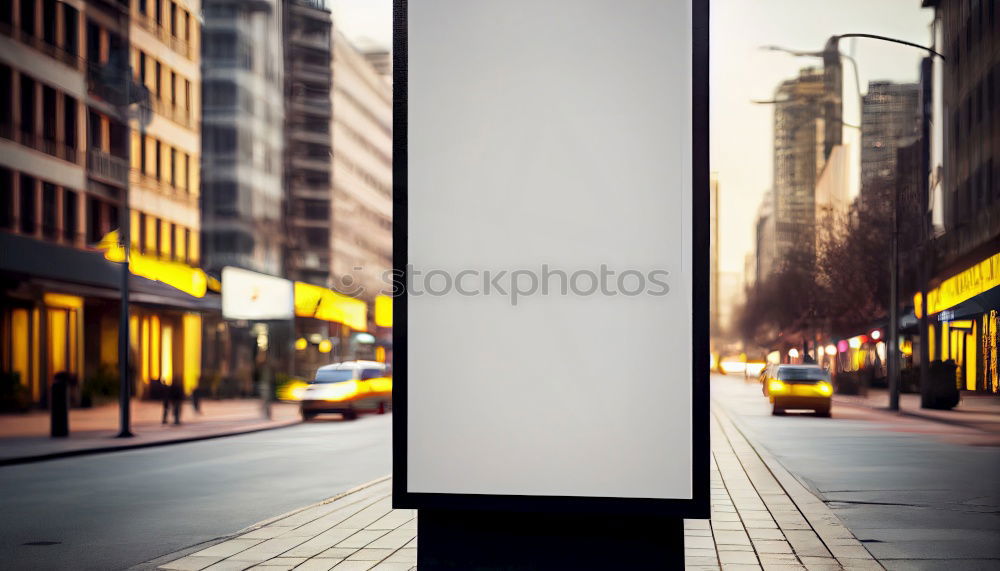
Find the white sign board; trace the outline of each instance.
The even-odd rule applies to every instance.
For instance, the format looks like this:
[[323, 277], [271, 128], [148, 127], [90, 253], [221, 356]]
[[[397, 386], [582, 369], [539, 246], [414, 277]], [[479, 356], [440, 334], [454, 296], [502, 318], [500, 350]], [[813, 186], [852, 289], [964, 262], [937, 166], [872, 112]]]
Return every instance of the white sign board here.
[[227, 266], [222, 269], [222, 316], [227, 319], [255, 321], [268, 320], [288, 320], [294, 316], [294, 297], [293, 282], [288, 280], [235, 267]]
[[[707, 292], [696, 291], [696, 273], [704, 278], [709, 250], [695, 231], [707, 210], [707, 163], [707, 133], [696, 137], [694, 122], [707, 131], [707, 107], [694, 104], [697, 80], [707, 85], [707, 44], [695, 51], [695, 35], [707, 42], [707, 11], [699, 30], [689, 0], [422, 0], [408, 4], [397, 20], [397, 47], [407, 58], [395, 78], [397, 102], [396, 209], [396, 267], [407, 271], [406, 292], [396, 309], [396, 457], [396, 504], [416, 507], [477, 506], [480, 499], [502, 497], [531, 506], [546, 502], [653, 501], [675, 513], [694, 507], [707, 488], [707, 432], [696, 377], [707, 377], [707, 325], [695, 324], [707, 311]], [[706, 68], [695, 71], [693, 61], [704, 55]]]

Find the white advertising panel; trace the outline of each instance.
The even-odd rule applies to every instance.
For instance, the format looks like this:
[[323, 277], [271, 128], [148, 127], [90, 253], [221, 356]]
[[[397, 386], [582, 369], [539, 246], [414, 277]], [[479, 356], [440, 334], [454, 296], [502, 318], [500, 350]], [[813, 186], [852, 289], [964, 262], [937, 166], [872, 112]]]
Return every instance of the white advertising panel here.
[[[707, 126], [707, 103], [695, 83], [707, 83], [707, 16], [686, 0], [421, 0], [407, 3], [397, 19], [397, 50], [405, 49], [405, 67], [396, 74], [397, 117], [396, 266], [407, 273], [405, 296], [396, 303], [396, 480], [397, 504], [416, 507], [487, 506], [480, 499], [500, 497], [521, 501], [656, 500], [678, 513], [698, 500], [707, 486], [707, 341], [702, 295], [696, 283], [707, 275], [707, 232], [697, 232], [708, 209], [698, 193], [707, 182], [707, 136], [694, 133]], [[696, 71], [693, 63], [701, 56], [706, 67]]]
[[293, 282], [288, 280], [235, 267], [227, 266], [222, 269], [222, 312], [224, 318], [238, 320], [283, 320], [292, 319], [294, 312], [294, 297]]

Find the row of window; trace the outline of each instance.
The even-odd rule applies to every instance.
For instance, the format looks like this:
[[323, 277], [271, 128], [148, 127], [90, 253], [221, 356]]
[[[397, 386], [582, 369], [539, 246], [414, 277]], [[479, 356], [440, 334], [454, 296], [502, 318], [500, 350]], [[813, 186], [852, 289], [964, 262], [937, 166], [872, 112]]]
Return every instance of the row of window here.
[[198, 231], [159, 218], [151, 214], [133, 210], [131, 216], [130, 242], [133, 248], [140, 253], [165, 259], [197, 265], [200, 259], [200, 243]]
[[132, 51], [132, 67], [136, 80], [146, 86], [152, 99], [157, 100], [173, 111], [172, 119], [180, 119], [182, 123], [190, 123], [194, 106], [191, 80], [180, 74], [149, 54], [135, 47]]
[[[13, 0], [0, 0], [0, 26], [13, 35], [17, 35], [26, 40], [40, 40], [49, 46], [65, 63], [76, 66], [78, 62], [79, 40], [79, 12], [76, 8], [65, 3], [54, 0], [20, 0], [15, 11]], [[61, 28], [57, 26], [58, 16], [61, 12], [63, 22]]]
[[118, 226], [118, 206], [111, 202], [22, 173], [0, 167], [0, 228], [30, 236], [45, 238], [50, 241], [72, 245], [95, 244], [111, 229]]
[[144, 25], [154, 29], [162, 39], [169, 39], [171, 47], [185, 55], [189, 53], [198, 25], [193, 15], [181, 5], [172, 0], [136, 0], [135, 10], [140, 17], [136, 19]]
[[969, 90], [967, 95], [952, 113], [950, 129], [953, 143], [956, 151], [960, 150], [968, 137], [975, 127], [982, 125], [989, 132], [991, 121], [995, 126], [999, 123], [996, 116], [1000, 107], [1000, 64], [996, 64], [989, 72], [984, 74], [979, 82]]
[[72, 162], [77, 162], [76, 150], [78, 146], [79, 129], [78, 122], [79, 105], [76, 99], [27, 75], [20, 73], [0, 63], [0, 136]]
[[197, 174], [198, 167], [197, 158], [153, 137], [143, 136], [133, 130], [132, 135], [132, 145], [131, 166], [133, 170], [183, 192], [191, 194], [197, 194], [198, 185]]

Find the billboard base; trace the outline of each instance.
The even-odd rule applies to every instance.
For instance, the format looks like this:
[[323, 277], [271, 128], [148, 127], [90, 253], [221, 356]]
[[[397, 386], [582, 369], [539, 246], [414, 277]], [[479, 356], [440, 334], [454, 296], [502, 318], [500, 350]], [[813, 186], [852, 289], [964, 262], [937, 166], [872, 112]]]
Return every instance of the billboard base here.
[[436, 510], [420, 509], [418, 513], [418, 567], [421, 571], [482, 569], [525, 570], [560, 569], [684, 569], [683, 519], [641, 515], [626, 516], [597, 514], [549, 513], [526, 513]]

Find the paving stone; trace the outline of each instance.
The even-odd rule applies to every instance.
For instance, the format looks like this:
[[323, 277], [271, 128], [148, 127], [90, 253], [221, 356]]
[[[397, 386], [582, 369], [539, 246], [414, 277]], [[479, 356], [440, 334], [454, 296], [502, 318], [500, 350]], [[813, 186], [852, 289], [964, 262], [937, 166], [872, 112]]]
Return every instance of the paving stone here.
[[366, 571], [378, 563], [374, 561], [343, 561], [333, 568], [337, 571]]
[[737, 531], [719, 530], [714, 532], [714, 536], [717, 544], [735, 544], [750, 545], [751, 543], [749, 537], [745, 531]]
[[711, 536], [707, 537], [685, 537], [684, 542], [684, 546], [686, 550], [690, 548], [704, 548], [715, 549], [715, 543]]
[[744, 524], [740, 521], [714, 521], [712, 525], [713, 525], [713, 529], [720, 530], [736, 530], [740, 531], [744, 530]]
[[216, 544], [197, 552], [191, 555], [198, 556], [217, 556], [221, 558], [226, 558], [261, 543], [263, 540], [236, 538]]
[[751, 539], [774, 540], [784, 540], [785, 536], [778, 528], [764, 528], [748, 527], [747, 532]]
[[713, 555], [714, 556], [697, 556], [685, 557], [685, 568], [689, 568], [696, 565], [719, 565], [719, 559]]
[[793, 553], [791, 545], [785, 541], [773, 540], [754, 540], [753, 543], [755, 550], [759, 553], [784, 554], [789, 554]]
[[415, 564], [417, 559], [416, 548], [408, 548], [404, 547], [392, 553], [386, 560], [390, 562], [411, 562]]
[[161, 566], [157, 569], [183, 571], [200, 571], [223, 559], [221, 556], [211, 557], [191, 555], [186, 557], [181, 558]]
[[389, 556], [394, 551], [391, 549], [382, 549], [362, 548], [350, 555], [347, 559], [349, 561], [381, 561]]
[[330, 558], [345, 559], [355, 552], [357, 549], [349, 548], [343, 548], [335, 547], [326, 550], [317, 556], [321, 558]]
[[684, 557], [715, 557], [716, 551], [714, 544], [709, 548], [685, 548], [684, 553]]
[[376, 548], [380, 548], [397, 549], [402, 547], [415, 538], [415, 530], [396, 528], [371, 542], [367, 547]]
[[755, 553], [744, 551], [718, 551], [719, 559], [724, 566], [727, 564], [750, 564], [754, 565], [758, 564], [758, 559]]
[[297, 571], [328, 571], [333, 568], [343, 560], [341, 559], [311, 558], [294, 569]]
[[250, 567], [252, 564], [247, 562], [228, 559], [225, 559], [206, 568], [202, 571], [242, 571]]

